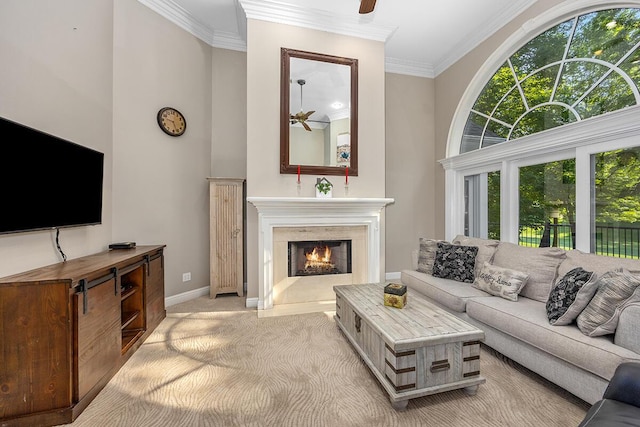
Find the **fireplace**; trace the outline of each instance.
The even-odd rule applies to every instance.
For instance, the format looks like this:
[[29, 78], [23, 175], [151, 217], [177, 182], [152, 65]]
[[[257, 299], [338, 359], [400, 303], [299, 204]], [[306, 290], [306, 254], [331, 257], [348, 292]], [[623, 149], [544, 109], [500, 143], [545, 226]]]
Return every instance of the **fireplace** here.
[[[309, 197], [248, 197], [247, 201], [256, 207], [258, 214], [258, 265], [260, 265], [259, 276], [258, 298], [255, 303], [260, 311], [273, 308], [274, 304], [284, 304], [335, 299], [333, 286], [339, 284], [382, 282], [384, 275], [384, 254], [381, 236], [384, 236], [384, 225], [381, 216], [382, 209], [394, 200], [385, 198], [333, 198], [329, 199]], [[352, 272], [343, 274], [329, 274], [318, 276], [303, 276], [289, 277], [288, 254], [288, 243], [314, 240], [351, 240], [352, 258]], [[247, 298], [247, 307], [251, 303]]]
[[288, 277], [305, 276], [315, 276], [331, 274], [345, 274], [352, 273], [351, 244], [351, 240], [314, 240], [312, 241], [292, 241], [288, 242]]

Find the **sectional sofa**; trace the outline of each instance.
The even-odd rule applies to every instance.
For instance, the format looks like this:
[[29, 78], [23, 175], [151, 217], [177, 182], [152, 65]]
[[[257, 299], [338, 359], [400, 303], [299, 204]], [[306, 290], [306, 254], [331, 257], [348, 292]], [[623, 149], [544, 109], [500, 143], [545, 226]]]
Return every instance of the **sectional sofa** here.
[[506, 242], [458, 236], [450, 242], [420, 239], [420, 250], [414, 254], [413, 269], [401, 271], [401, 282], [407, 286], [409, 304], [412, 292], [418, 292], [439, 306], [485, 331], [485, 344], [591, 404], [599, 400], [620, 363], [640, 360], [640, 261], [594, 255], [575, 250], [525, 247]]

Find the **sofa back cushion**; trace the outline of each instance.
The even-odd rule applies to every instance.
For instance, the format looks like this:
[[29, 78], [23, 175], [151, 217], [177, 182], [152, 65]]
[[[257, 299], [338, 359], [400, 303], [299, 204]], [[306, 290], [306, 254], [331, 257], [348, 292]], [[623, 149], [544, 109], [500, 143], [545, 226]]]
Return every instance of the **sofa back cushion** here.
[[578, 328], [587, 336], [600, 336], [614, 333], [616, 329], [621, 311], [628, 305], [632, 304], [636, 304], [640, 302], [640, 275], [633, 275], [629, 271], [622, 269], [606, 273], [598, 279], [598, 290], [587, 306], [579, 315], [577, 319]]
[[500, 242], [493, 259], [493, 264], [501, 267], [508, 268], [527, 273], [530, 276], [520, 294], [525, 297], [546, 303], [558, 273], [558, 267], [565, 257], [565, 250], [558, 248], [540, 248], [526, 247], [506, 242]]
[[485, 262], [491, 263], [497, 247], [500, 241], [473, 237], [469, 237], [462, 235], [457, 235], [452, 241], [453, 244], [468, 246], [478, 246], [478, 253], [476, 257], [474, 273], [476, 277], [480, 274], [481, 269], [483, 268]]
[[453, 245], [445, 242], [438, 242], [436, 254], [433, 266], [432, 275], [436, 277], [454, 280], [460, 282], [473, 283], [475, 276], [474, 270], [475, 266], [475, 261], [478, 251], [478, 247], [472, 246]]
[[600, 276], [610, 271], [621, 268], [625, 268], [632, 273], [640, 272], [640, 261], [636, 259], [628, 259], [598, 255], [583, 252], [579, 250], [571, 250], [566, 252], [566, 259], [562, 261], [558, 269], [558, 277], [561, 278], [568, 272], [575, 268], [580, 267], [593, 272]]
[[432, 275], [433, 266], [437, 249], [437, 243], [440, 242], [449, 243], [443, 240], [440, 240], [424, 238], [419, 238], [419, 249], [418, 256], [417, 271], [428, 274]]

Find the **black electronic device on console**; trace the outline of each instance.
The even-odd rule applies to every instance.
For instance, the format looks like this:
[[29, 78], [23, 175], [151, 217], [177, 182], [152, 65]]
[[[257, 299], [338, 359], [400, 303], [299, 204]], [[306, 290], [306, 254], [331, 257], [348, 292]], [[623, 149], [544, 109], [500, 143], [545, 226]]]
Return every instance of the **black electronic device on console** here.
[[116, 243], [113, 243], [109, 245], [109, 249], [131, 249], [136, 247], [136, 243], [134, 242], [120, 242]]

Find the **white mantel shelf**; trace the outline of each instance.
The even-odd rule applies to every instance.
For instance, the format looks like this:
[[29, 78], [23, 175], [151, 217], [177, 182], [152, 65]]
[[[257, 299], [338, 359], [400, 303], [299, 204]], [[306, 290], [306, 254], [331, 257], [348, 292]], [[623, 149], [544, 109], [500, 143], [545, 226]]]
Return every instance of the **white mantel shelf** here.
[[248, 197], [247, 201], [256, 207], [259, 213], [265, 212], [272, 212], [282, 208], [291, 209], [312, 209], [316, 210], [320, 207], [325, 208], [329, 210], [333, 209], [342, 210], [347, 209], [360, 211], [369, 209], [380, 210], [385, 206], [394, 202], [393, 198], [327, 198], [305, 197]]
[[381, 280], [382, 272], [380, 266], [381, 249], [380, 244], [380, 221], [382, 210], [385, 206], [394, 202], [392, 198], [326, 198], [304, 197], [247, 197], [247, 201], [256, 207], [258, 212], [259, 234], [258, 242], [259, 258], [259, 265], [264, 266], [259, 276], [259, 288], [258, 309], [273, 309], [273, 229], [277, 227], [338, 226], [351, 226], [364, 225], [367, 230], [367, 246], [368, 282], [377, 282]]

